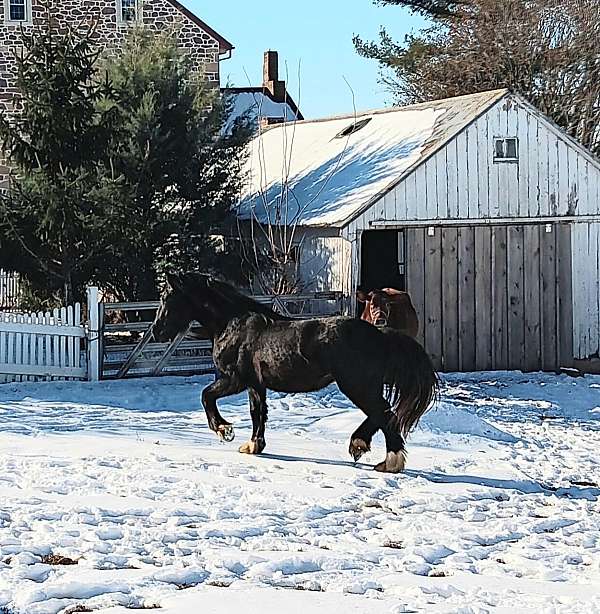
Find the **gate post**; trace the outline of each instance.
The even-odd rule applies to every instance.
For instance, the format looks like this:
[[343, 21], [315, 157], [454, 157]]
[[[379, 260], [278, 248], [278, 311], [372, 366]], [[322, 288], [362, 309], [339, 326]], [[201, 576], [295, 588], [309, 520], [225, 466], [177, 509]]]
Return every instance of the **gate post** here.
[[99, 381], [100, 377], [100, 337], [99, 314], [98, 287], [87, 287], [88, 332], [88, 381]]

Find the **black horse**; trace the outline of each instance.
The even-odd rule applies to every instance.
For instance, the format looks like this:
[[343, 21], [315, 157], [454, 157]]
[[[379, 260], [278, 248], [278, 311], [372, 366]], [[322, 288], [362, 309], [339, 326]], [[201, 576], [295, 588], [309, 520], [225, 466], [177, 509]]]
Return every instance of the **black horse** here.
[[348, 451], [356, 461], [369, 450], [373, 435], [380, 429], [384, 432], [387, 450], [386, 459], [375, 466], [376, 470], [396, 473], [403, 470], [406, 457], [404, 438], [426, 410], [436, 394], [438, 379], [428, 355], [414, 339], [391, 329], [380, 330], [365, 321], [343, 317], [334, 317], [298, 320], [285, 317], [239, 292], [229, 285], [204, 274], [168, 275], [168, 287], [153, 325], [155, 338], [160, 341], [171, 339], [195, 320], [202, 324], [213, 340], [213, 360], [222, 377], [203, 390], [202, 401], [210, 428], [226, 441], [234, 440], [233, 426], [220, 415], [216, 403], [218, 399], [248, 390], [253, 429], [251, 440], [239, 447], [241, 453], [258, 454], [264, 450], [267, 414], [266, 389], [288, 393], [316, 391], [334, 382], [344, 394], [366, 414], [367, 418], [352, 435]]

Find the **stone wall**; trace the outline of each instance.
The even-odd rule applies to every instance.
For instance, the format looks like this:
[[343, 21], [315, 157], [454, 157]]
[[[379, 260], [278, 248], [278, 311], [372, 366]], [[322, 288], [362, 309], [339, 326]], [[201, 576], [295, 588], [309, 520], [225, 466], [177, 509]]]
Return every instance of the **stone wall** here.
[[[189, 53], [198, 69], [203, 71], [207, 80], [219, 86], [219, 64], [220, 42], [168, 0], [138, 0], [139, 19], [147, 26], [158, 31], [167, 30], [177, 36], [180, 46]], [[51, 0], [50, 5], [51, 16], [56, 19], [58, 24], [67, 23], [73, 26], [79, 24], [97, 24], [96, 33], [100, 47], [118, 52], [131, 25], [119, 18], [120, 0]], [[47, 23], [47, 10], [39, 0], [31, 0], [31, 22], [22, 24], [8, 23], [5, 14], [6, 0], [0, 0], [0, 107], [10, 111], [14, 95], [18, 93], [15, 86], [15, 70], [14, 52], [19, 49], [21, 28], [28, 32]], [[7, 169], [0, 163], [0, 184], [6, 179]]]

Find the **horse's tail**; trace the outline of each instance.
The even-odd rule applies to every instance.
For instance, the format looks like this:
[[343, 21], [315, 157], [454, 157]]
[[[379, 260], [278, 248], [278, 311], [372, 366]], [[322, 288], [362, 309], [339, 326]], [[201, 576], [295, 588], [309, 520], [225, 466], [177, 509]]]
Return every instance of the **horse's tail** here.
[[404, 436], [412, 429], [431, 404], [436, 398], [439, 386], [439, 378], [428, 355], [422, 346], [413, 338], [388, 328], [385, 333], [389, 344], [389, 357], [384, 380], [387, 385], [386, 390], [386, 398], [396, 417], [398, 430]]

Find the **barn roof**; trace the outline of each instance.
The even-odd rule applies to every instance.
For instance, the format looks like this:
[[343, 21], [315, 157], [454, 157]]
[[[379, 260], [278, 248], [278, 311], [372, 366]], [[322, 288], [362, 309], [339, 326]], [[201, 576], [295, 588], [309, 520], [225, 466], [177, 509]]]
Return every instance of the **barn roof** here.
[[343, 226], [378, 200], [418, 166], [508, 93], [503, 89], [402, 107], [278, 125], [259, 134], [250, 144], [247, 168], [250, 177], [240, 204], [239, 214], [244, 220], [253, 217], [263, 223], [297, 223], [307, 226]]

